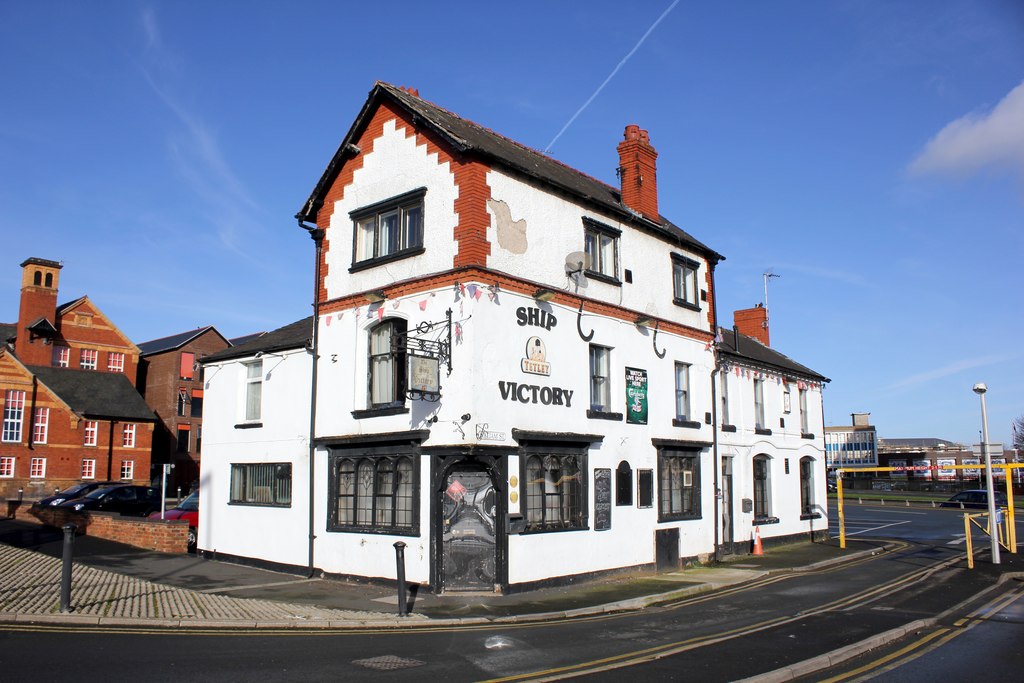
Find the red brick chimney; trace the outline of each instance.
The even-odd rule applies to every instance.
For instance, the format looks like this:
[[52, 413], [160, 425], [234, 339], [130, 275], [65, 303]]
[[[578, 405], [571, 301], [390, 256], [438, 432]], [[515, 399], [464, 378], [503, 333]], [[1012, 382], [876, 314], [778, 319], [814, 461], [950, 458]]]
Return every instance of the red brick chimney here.
[[26, 260], [21, 264], [23, 270], [22, 283], [15, 348], [19, 360], [28, 365], [52, 365], [52, 356], [51, 335], [47, 332], [56, 328], [56, 311], [59, 275], [62, 265], [57, 262], [33, 257]]
[[622, 201], [628, 207], [654, 221], [659, 222], [656, 170], [657, 151], [650, 145], [648, 131], [640, 129], [637, 125], [629, 125], [625, 127], [624, 140], [617, 147], [620, 159], [619, 168]]
[[770, 347], [770, 341], [768, 323], [767, 311], [761, 303], [753, 308], [738, 310], [734, 312], [734, 324], [740, 333], [758, 340], [763, 344]]

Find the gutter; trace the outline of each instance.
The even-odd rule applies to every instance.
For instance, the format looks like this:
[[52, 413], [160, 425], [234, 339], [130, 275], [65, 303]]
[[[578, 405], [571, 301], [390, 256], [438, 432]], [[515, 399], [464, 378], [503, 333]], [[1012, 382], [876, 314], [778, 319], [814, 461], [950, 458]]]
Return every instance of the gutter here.
[[713, 439], [712, 443], [713, 465], [714, 521], [713, 556], [716, 563], [720, 561], [720, 534], [721, 514], [720, 507], [722, 499], [719, 487], [720, 483], [719, 430], [719, 417], [717, 409], [717, 378], [721, 371], [718, 345], [714, 341], [718, 336], [717, 311], [717, 287], [715, 283], [715, 263], [709, 260], [709, 268], [712, 279], [712, 297], [713, 329], [712, 329], [715, 364], [710, 376], [711, 380], [712, 406], [712, 423]]

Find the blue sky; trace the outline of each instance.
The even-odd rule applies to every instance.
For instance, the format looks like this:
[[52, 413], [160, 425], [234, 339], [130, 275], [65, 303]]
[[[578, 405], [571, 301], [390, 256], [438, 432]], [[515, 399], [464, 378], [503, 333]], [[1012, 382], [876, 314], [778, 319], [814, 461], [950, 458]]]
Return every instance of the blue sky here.
[[308, 314], [312, 288], [312, 243], [293, 221], [376, 80], [417, 87], [423, 97], [534, 148], [547, 149], [559, 160], [614, 185], [617, 146], [625, 124], [640, 124], [657, 148], [661, 212], [728, 258], [717, 270], [720, 323], [731, 324], [731, 311], [763, 301], [763, 272], [774, 270], [769, 292], [772, 346], [833, 379], [825, 394], [826, 424], [848, 424], [850, 412], [869, 412], [882, 437], [938, 437], [966, 443], [979, 441], [980, 409], [971, 385], [987, 381], [991, 439], [1010, 442], [1010, 420], [1024, 413], [1024, 275], [1024, 4], [1011, 0], [696, 2], [400, 2], [0, 2], [0, 231], [0, 322], [16, 320], [21, 260], [30, 256], [62, 260], [61, 302], [86, 294], [137, 343], [211, 323], [229, 337], [277, 327]]

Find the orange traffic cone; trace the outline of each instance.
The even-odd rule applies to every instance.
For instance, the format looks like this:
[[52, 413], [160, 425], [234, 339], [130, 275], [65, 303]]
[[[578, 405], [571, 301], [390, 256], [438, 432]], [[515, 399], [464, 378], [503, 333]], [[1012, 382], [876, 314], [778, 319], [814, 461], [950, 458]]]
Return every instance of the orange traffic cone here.
[[759, 556], [763, 555], [763, 551], [761, 539], [758, 527], [755, 527], [754, 543], [753, 548], [753, 556]]

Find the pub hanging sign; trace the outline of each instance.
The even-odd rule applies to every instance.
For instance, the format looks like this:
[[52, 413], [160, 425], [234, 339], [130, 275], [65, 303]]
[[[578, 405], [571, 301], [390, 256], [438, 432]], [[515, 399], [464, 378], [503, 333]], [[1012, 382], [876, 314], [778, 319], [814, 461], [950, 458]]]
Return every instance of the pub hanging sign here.
[[648, 383], [646, 370], [626, 367], [625, 372], [626, 399], [627, 407], [627, 423], [634, 424], [648, 424]]
[[411, 398], [417, 398], [429, 401], [436, 401], [440, 396], [440, 381], [439, 377], [440, 363], [438, 357], [408, 354], [408, 392]]

